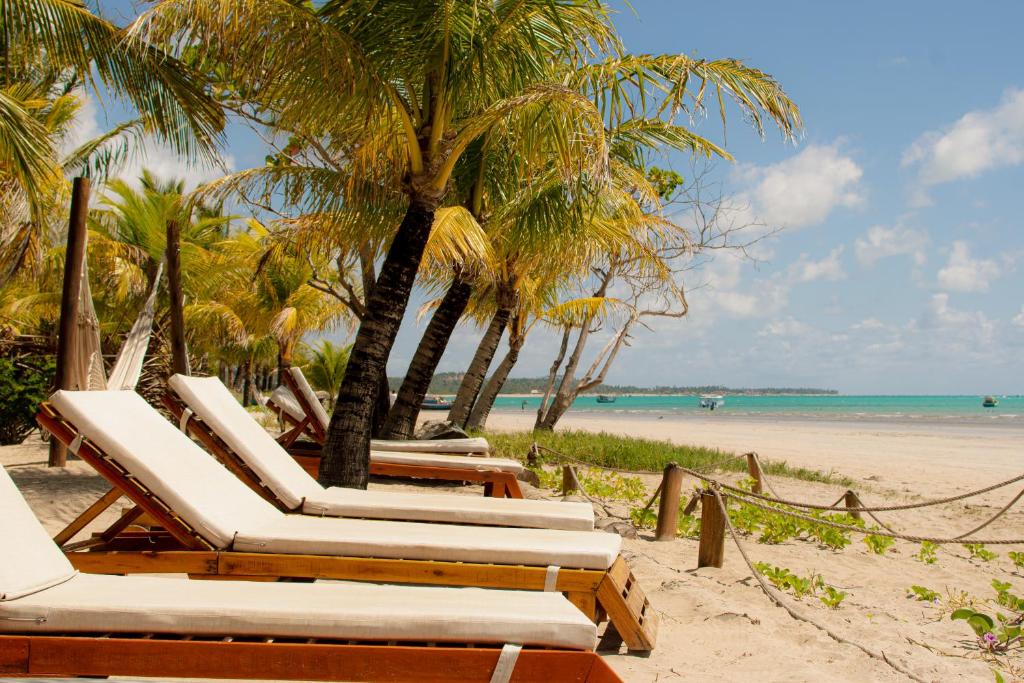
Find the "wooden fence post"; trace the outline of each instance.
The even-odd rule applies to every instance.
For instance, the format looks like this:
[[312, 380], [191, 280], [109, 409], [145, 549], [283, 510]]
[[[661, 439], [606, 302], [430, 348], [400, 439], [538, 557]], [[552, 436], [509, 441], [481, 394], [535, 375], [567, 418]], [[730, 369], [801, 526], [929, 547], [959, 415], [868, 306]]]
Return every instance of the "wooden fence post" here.
[[862, 516], [858, 509], [862, 506], [856, 493], [848, 489], [844, 496], [845, 505], [849, 510], [848, 514], [850, 514], [854, 519], [861, 520]]
[[706, 489], [701, 492], [701, 524], [698, 553], [698, 568], [709, 566], [718, 568], [722, 567], [724, 557], [725, 521], [713, 491]]
[[683, 471], [674, 463], [670, 463], [664, 468], [659, 505], [658, 519], [655, 534], [655, 541], [670, 541], [676, 538], [678, 527], [678, 517], [683, 475]]
[[763, 473], [755, 453], [751, 452], [746, 454], [747, 464], [749, 475], [754, 481], [752, 491], [759, 494], [763, 493]]
[[683, 510], [683, 515], [688, 516], [692, 515], [697, 506], [700, 502], [701, 497], [699, 492], [694, 492]]
[[[56, 389], [70, 389], [70, 365], [77, 325], [79, 302], [86, 250], [88, 204], [90, 184], [89, 178], [76, 177], [73, 182], [66, 252], [63, 277], [54, 384]], [[51, 438], [49, 450], [48, 467], [65, 467], [67, 451], [57, 438]]]
[[566, 497], [577, 490], [576, 479], [572, 470], [572, 466], [564, 463], [562, 473], [562, 495]]
[[167, 222], [166, 231], [166, 249], [168, 284], [170, 328], [170, 342], [172, 357], [172, 373], [189, 375], [190, 371], [187, 351], [183, 311], [183, 296], [181, 280], [180, 251], [180, 231], [177, 221], [173, 219]]

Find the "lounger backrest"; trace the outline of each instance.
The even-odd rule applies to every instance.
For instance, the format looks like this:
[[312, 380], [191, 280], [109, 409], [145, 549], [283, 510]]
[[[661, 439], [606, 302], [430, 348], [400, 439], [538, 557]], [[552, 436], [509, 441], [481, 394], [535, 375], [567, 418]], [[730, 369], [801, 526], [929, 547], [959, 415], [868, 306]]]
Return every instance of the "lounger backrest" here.
[[282, 385], [276, 388], [269, 397], [269, 401], [274, 403], [278, 408], [282, 410], [295, 420], [300, 423], [306, 416], [301, 406], [297, 401], [293, 393], [285, 386]]
[[313, 413], [312, 417], [319, 422], [325, 432], [328, 427], [330, 418], [311, 387], [300, 368], [296, 367], [292, 367], [287, 370], [292, 378], [298, 391], [312, 409]]
[[0, 602], [14, 599], [28, 595], [65, 581], [75, 575], [76, 571], [65, 556], [47, 534], [4, 468], [0, 466], [0, 545], [3, 549], [0, 561]]
[[50, 399], [53, 406], [88, 439], [156, 495], [178, 515], [216, 548], [228, 548], [238, 530], [275, 521], [283, 514], [253, 491], [173, 425], [133, 391], [58, 391]]
[[218, 378], [175, 375], [168, 382], [169, 386], [188, 407], [255, 472], [262, 482], [272, 490], [276, 497], [292, 510], [300, 508], [306, 497], [323, 493], [323, 489], [274, 439], [242, 406]]

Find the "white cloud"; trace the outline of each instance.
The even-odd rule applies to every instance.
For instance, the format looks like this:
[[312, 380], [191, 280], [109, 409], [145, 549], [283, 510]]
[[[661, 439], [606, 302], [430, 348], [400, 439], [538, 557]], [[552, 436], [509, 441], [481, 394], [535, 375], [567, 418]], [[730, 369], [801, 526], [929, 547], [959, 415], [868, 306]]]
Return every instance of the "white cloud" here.
[[814, 330], [810, 326], [792, 317], [788, 317], [784, 319], [772, 322], [767, 325], [757, 332], [757, 336], [762, 337], [804, 337], [809, 335]]
[[991, 281], [999, 277], [1001, 273], [1001, 269], [995, 261], [987, 259], [975, 259], [971, 257], [969, 245], [963, 241], [954, 241], [946, 267], [939, 270], [937, 278], [940, 286], [949, 290], [965, 292], [983, 292], [988, 291]]
[[818, 261], [809, 260], [806, 254], [802, 254], [798, 260], [790, 266], [791, 277], [797, 282], [803, 283], [821, 280], [832, 281], [842, 280], [846, 277], [840, 258], [846, 248], [841, 244], [829, 252], [826, 257]]
[[1023, 304], [1020, 311], [1012, 320], [1013, 324], [1020, 327], [1024, 327], [1024, 306]]
[[840, 153], [839, 142], [828, 145], [811, 145], [789, 159], [768, 166], [740, 165], [733, 175], [745, 188], [739, 196], [750, 203], [753, 215], [770, 226], [797, 229], [821, 223], [836, 207], [855, 207], [864, 200], [859, 186], [863, 171], [853, 159]]
[[751, 262], [735, 252], [720, 252], [704, 268], [705, 283], [690, 296], [696, 317], [708, 317], [720, 312], [734, 318], [759, 318], [776, 314], [787, 306], [790, 286], [778, 272], [772, 276], [760, 278], [744, 287], [743, 272], [751, 267]]
[[[176, 153], [169, 147], [151, 138], [146, 138], [142, 145], [113, 176], [124, 180], [134, 186], [138, 187], [138, 179], [144, 169], [148, 169], [161, 180], [184, 179], [186, 191], [190, 191], [199, 185], [217, 178], [236, 167], [233, 155], [224, 155], [223, 168], [214, 165], [190, 163]], [[63, 153], [71, 152], [82, 144], [112, 128], [115, 124], [106, 122], [93, 97], [82, 95], [83, 103], [61, 147]]]
[[996, 325], [981, 311], [965, 311], [952, 308], [949, 303], [949, 293], [936, 293], [932, 297], [924, 314], [910, 325], [911, 329], [942, 332], [942, 336], [930, 335], [933, 339], [940, 340], [942, 345], [948, 350], [963, 348], [976, 352], [992, 342]]
[[877, 330], [886, 328], [886, 326], [883, 322], [876, 318], [868, 318], [851, 326], [851, 329], [858, 330]]
[[973, 177], [989, 169], [1024, 163], [1024, 90], [1010, 89], [1004, 96], [1000, 104], [993, 109], [970, 111], [948, 128], [923, 134], [904, 152], [902, 164], [906, 167], [917, 166], [920, 180], [925, 185], [933, 185], [967, 177]]
[[870, 267], [881, 259], [899, 255], [910, 255], [918, 266], [923, 265], [927, 257], [924, 250], [929, 242], [929, 236], [925, 231], [906, 228], [898, 224], [892, 227], [878, 225], [870, 227], [863, 237], [858, 238], [855, 242], [854, 249], [857, 259], [862, 265]]

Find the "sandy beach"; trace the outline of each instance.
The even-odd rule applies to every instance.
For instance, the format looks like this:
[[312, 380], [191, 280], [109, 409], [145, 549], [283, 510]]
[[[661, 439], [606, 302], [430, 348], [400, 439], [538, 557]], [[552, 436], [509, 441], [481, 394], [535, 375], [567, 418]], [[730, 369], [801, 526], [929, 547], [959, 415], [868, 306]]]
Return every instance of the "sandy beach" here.
[[[605, 652], [611, 663], [626, 680], [640, 682], [687, 680], [810, 682], [815, 681], [903, 681], [913, 680], [851, 645], [840, 643], [810, 624], [796, 620], [767, 601], [732, 542], [727, 542], [724, 568], [696, 570], [697, 541], [686, 539], [657, 544], [647, 530], [625, 541], [625, 552], [661, 618], [658, 648], [647, 657]], [[1024, 585], [1024, 579], [1006, 557], [1007, 546], [990, 546], [1000, 557], [989, 562], [971, 559], [960, 545], [941, 548], [935, 565], [914, 560], [919, 545], [900, 541], [882, 556], [871, 553], [859, 539], [838, 553], [801, 540], [769, 545], [744, 541], [753, 559], [785, 567], [801, 575], [820, 574], [827, 583], [849, 593], [839, 610], [830, 610], [812, 596], [797, 603], [800, 609], [841, 635], [885, 656], [924, 681], [992, 681], [989, 666], [980, 659], [964, 624], [949, 621], [949, 596], [989, 597], [993, 578]], [[739, 451], [756, 450], [764, 457], [853, 476], [867, 504], [937, 497], [1005, 479], [1021, 472], [1021, 430], [897, 425], [741, 421], [705, 419], [667, 420], [607, 418], [569, 415], [562, 426], [648, 436]], [[0, 449], [0, 459], [48, 530], [54, 533], [108, 488], [84, 463], [72, 462], [64, 471], [45, 468], [46, 448], [35, 435], [24, 444]], [[1020, 489], [1017, 485], [965, 501], [884, 517], [899, 530], [947, 536], [962, 532], [990, 516]], [[772, 481], [782, 496], [829, 503], [843, 491], [836, 486], [778, 479]], [[1017, 537], [1024, 526], [1024, 513], [1013, 510], [985, 532], [985, 536]], [[531, 416], [497, 412], [489, 424], [492, 429], [521, 429]], [[907, 598], [907, 588], [913, 584], [929, 587], [944, 596], [939, 606]], [[479, 495], [478, 487], [452, 487], [452, 494]], [[644, 481], [653, 490], [658, 477], [647, 476]], [[628, 510], [612, 508], [613, 514], [626, 515]], [[412, 485], [373, 483], [375, 487]], [[697, 482], [687, 480], [684, 491]]]

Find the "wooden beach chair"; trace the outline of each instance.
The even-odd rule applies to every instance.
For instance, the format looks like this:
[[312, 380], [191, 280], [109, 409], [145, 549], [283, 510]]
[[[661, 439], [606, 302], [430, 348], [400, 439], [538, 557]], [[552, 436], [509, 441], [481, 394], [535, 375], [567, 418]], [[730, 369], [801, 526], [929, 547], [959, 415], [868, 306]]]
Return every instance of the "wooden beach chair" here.
[[319, 516], [348, 517], [590, 531], [594, 529], [593, 507], [588, 503], [486, 498], [470, 496], [340, 488], [325, 488], [306, 472], [240, 404], [218, 378], [175, 375], [168, 382], [169, 390], [163, 401], [178, 421], [179, 426], [194, 436], [230, 470], [252, 489], [284, 511]]
[[[54, 538], [77, 568], [92, 573], [185, 573], [200, 578], [321, 578], [562, 592], [593, 621], [607, 617], [631, 650], [650, 650], [656, 642], [657, 616], [620, 553], [621, 538], [614, 534], [540, 529], [482, 527], [287, 515], [246, 486], [133, 392], [81, 392], [57, 391], [36, 416], [41, 426], [105, 477], [115, 487]], [[113, 525], [85, 541], [68, 542], [123, 494], [134, 503]], [[146, 528], [132, 527], [144, 516]]]
[[[523, 498], [517, 477], [524, 467], [515, 460], [484, 457], [490, 448], [484, 438], [420, 440], [399, 441], [371, 440], [370, 475], [483, 483], [486, 496]], [[320, 446], [325, 442], [329, 417], [300, 369], [293, 366], [281, 375], [285, 386], [274, 391], [267, 403], [290, 428], [277, 441], [314, 477], [319, 473]], [[298, 440], [302, 436], [308, 437], [313, 443]]]
[[79, 574], [44, 531], [6, 472], [0, 467], [0, 543], [7, 550], [0, 568], [0, 677], [127, 676], [294, 680], [372, 681], [530, 681], [547, 679], [609, 683], [621, 680], [593, 651], [597, 638], [596, 627], [560, 594], [462, 588], [353, 584], [256, 583], [239, 581], [207, 582], [173, 578]]

